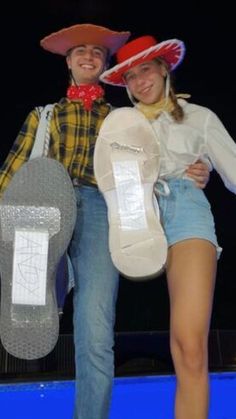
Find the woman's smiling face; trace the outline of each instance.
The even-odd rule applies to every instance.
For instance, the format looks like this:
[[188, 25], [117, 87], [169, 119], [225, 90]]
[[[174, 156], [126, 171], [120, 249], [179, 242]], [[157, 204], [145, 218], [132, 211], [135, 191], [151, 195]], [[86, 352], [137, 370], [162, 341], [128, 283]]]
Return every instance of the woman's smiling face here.
[[123, 77], [128, 88], [130, 92], [135, 99], [145, 104], [152, 104], [157, 102], [164, 98], [165, 83], [165, 79], [167, 71], [164, 64], [160, 63], [156, 60], [152, 60], [144, 63], [139, 64], [126, 72]]

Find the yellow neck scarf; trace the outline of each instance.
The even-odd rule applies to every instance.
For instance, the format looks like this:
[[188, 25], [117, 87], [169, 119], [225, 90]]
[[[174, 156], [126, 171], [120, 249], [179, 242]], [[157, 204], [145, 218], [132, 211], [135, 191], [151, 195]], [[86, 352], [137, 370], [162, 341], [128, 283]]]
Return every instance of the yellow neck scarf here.
[[[146, 118], [150, 120], [158, 118], [159, 115], [164, 111], [171, 113], [174, 109], [174, 105], [170, 97], [161, 100], [153, 104], [149, 104], [147, 105], [140, 102], [139, 102], [134, 106], [143, 113], [146, 117]], [[191, 96], [187, 94], [178, 94], [177, 97], [185, 98], [189, 98]]]
[[174, 109], [174, 107], [173, 103], [170, 98], [165, 98], [155, 103], [146, 105], [140, 102], [139, 102], [135, 105], [137, 109], [141, 111], [146, 117], [147, 119], [152, 120], [150, 119], [155, 119], [159, 116], [161, 112], [165, 111], [170, 112]]

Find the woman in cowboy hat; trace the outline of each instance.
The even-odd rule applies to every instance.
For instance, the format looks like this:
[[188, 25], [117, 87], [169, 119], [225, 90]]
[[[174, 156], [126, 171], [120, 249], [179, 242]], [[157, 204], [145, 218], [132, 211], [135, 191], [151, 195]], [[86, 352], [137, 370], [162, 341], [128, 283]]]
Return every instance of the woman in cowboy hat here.
[[[112, 263], [108, 247], [108, 233], [107, 210], [103, 196], [97, 189], [93, 169], [93, 154], [95, 142], [102, 122], [112, 108], [104, 99], [104, 92], [99, 83], [99, 76], [106, 68], [110, 56], [127, 41], [130, 32], [116, 32], [104, 27], [88, 24], [78, 24], [51, 34], [40, 41], [45, 50], [65, 57], [70, 75], [70, 82], [66, 96], [54, 105], [50, 124], [48, 156], [62, 163], [73, 182], [77, 203], [77, 219], [73, 236], [69, 251], [72, 262], [75, 280], [74, 293], [74, 332], [76, 375], [76, 419], [104, 419], [108, 417], [113, 375], [113, 329], [115, 318], [115, 307], [118, 285], [119, 273]], [[34, 109], [28, 116], [1, 170], [0, 179], [1, 194], [8, 190], [7, 200], [13, 199], [10, 181], [14, 175], [17, 184], [13, 191], [23, 206], [28, 183], [26, 178], [20, 182], [15, 176], [30, 158], [39, 122], [39, 114]], [[45, 346], [48, 352], [54, 348], [47, 343], [49, 336], [45, 331], [47, 324], [40, 328], [40, 339], [26, 339], [23, 325], [18, 321], [19, 333], [11, 334], [11, 342], [6, 330], [6, 347], [13, 355], [28, 359], [45, 356]], [[194, 173], [197, 182], [202, 186], [207, 180], [206, 169], [197, 166]], [[40, 196], [37, 192], [41, 181], [48, 173], [38, 173], [35, 183], [35, 195]], [[37, 329], [40, 318], [27, 319], [30, 331]], [[51, 298], [48, 310], [48, 322], [55, 301]], [[0, 237], [0, 244], [4, 243], [4, 238]], [[40, 192], [44, 190], [42, 185]]]
[[[137, 180], [133, 174], [132, 183], [145, 188], [149, 182], [145, 181], [148, 158], [142, 160], [142, 155], [150, 156], [150, 145], [156, 141], [157, 155], [160, 149], [158, 176], [158, 180], [155, 186], [162, 224], [168, 243], [168, 255], [166, 265], [166, 270], [170, 302], [170, 345], [177, 378], [177, 386], [175, 408], [175, 417], [179, 419], [208, 419], [208, 334], [211, 315], [217, 263], [221, 250], [218, 245], [210, 206], [203, 191], [198, 189], [186, 173], [186, 167], [200, 158], [216, 169], [228, 189], [236, 194], [236, 145], [216, 115], [210, 109], [187, 102], [183, 96], [175, 94], [169, 75], [181, 62], [185, 53], [185, 47], [182, 41], [175, 39], [159, 42], [152, 36], [143, 36], [123, 45], [117, 52], [117, 65], [103, 73], [100, 78], [104, 82], [113, 85], [125, 87], [135, 108], [122, 108], [112, 111], [102, 124], [95, 152], [95, 167], [97, 167], [97, 182], [105, 197], [107, 192], [102, 179], [108, 180], [104, 169], [102, 174], [97, 164], [96, 149], [112, 162], [111, 166], [103, 160], [103, 167], [113, 168], [113, 176], [116, 180], [115, 185], [120, 190], [120, 179], [125, 177], [121, 169], [118, 177], [117, 172], [118, 163], [132, 162], [136, 160]], [[143, 207], [150, 207], [145, 200], [145, 194], [140, 194], [140, 201], [143, 195]], [[114, 206], [109, 209], [110, 200], [106, 198], [111, 219]], [[146, 123], [153, 129], [147, 135]], [[109, 133], [115, 138], [116, 148], [110, 138]], [[132, 213], [132, 206], [126, 212]]]

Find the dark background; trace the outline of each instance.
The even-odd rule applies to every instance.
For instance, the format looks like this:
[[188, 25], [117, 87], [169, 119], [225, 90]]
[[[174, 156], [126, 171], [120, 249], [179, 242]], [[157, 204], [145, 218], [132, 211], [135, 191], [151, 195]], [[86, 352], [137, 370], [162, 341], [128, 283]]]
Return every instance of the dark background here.
[[[187, 51], [183, 64], [175, 71], [177, 92], [187, 92], [191, 94], [191, 101], [211, 108], [220, 118], [233, 138], [236, 137], [235, 99], [236, 94], [235, 63], [236, 22], [232, 3], [226, 1], [217, 5], [213, 2], [189, 1], [183, 2], [140, 0], [138, 5], [135, 1], [93, 0], [49, 0], [47, 1], [10, 3], [5, 5], [6, 9], [0, 16], [2, 95], [1, 124], [1, 163], [4, 160], [28, 112], [35, 106], [54, 102], [64, 95], [67, 84], [67, 73], [65, 63], [62, 57], [46, 52], [39, 47], [39, 40], [45, 36], [64, 27], [79, 23], [93, 23], [107, 26], [115, 30], [130, 30], [134, 37], [146, 34], [152, 34], [160, 41], [172, 38], [179, 38], [185, 42]], [[211, 327], [219, 329], [236, 329], [236, 207], [236, 197], [226, 189], [218, 175], [213, 172], [206, 189], [206, 193], [211, 203], [216, 223], [219, 243], [224, 250], [218, 265], [218, 269]], [[169, 305], [165, 275], [147, 283], [135, 283], [122, 278], [118, 301], [116, 331], [161, 330], [168, 329], [169, 315]], [[129, 104], [125, 91], [120, 88], [106, 87], [107, 97], [116, 106]], [[61, 332], [72, 332], [72, 295], [66, 300], [65, 313], [61, 323]]]

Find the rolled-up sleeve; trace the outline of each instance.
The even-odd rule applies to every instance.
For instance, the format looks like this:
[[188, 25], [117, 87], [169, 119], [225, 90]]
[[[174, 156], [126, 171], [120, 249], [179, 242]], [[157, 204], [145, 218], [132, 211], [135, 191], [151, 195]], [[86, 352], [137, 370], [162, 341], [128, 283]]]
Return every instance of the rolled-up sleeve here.
[[13, 176], [19, 169], [28, 159], [30, 155], [33, 146], [34, 140], [36, 134], [38, 123], [38, 119], [37, 112], [34, 110], [29, 114], [22, 127], [7, 157], [0, 170], [0, 197], [4, 191], [7, 187]]

